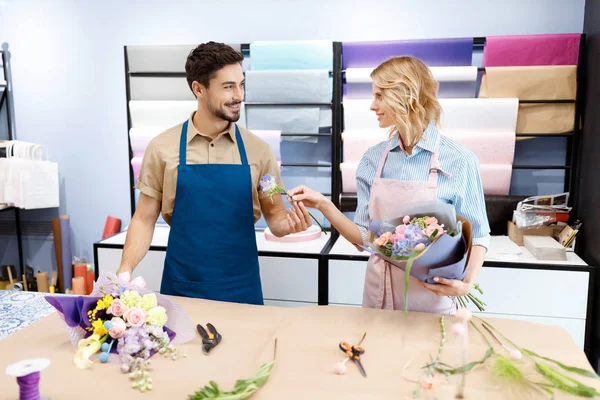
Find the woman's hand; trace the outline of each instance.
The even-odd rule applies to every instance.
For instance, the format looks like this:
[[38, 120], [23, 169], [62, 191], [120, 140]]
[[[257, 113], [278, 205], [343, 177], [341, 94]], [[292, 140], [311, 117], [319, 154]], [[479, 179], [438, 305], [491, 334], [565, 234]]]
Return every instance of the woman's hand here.
[[301, 202], [308, 207], [323, 211], [323, 208], [331, 201], [320, 193], [303, 185], [301, 185], [288, 191], [288, 193], [292, 198], [292, 200], [296, 202]]
[[437, 278], [437, 277], [433, 279], [437, 284], [430, 284], [423, 282], [419, 280], [419, 283], [429, 290], [437, 295], [442, 296], [462, 296], [467, 294], [471, 291], [473, 287], [473, 283], [468, 283], [461, 280], [453, 280], [442, 278]]

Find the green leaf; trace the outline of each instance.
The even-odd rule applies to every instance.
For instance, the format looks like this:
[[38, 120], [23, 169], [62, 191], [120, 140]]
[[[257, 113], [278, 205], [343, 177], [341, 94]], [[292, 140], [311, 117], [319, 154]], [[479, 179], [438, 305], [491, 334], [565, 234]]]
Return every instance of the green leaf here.
[[570, 394], [582, 397], [592, 398], [596, 396], [600, 395], [595, 389], [581, 383], [576, 380], [564, 375], [549, 365], [536, 362], [536, 366], [539, 372], [554, 384], [558, 389]]
[[541, 356], [530, 350], [526, 349], [521, 349], [522, 352], [528, 355], [552, 362], [556, 364], [563, 369], [567, 371], [575, 373], [585, 377], [600, 379], [600, 377], [594, 372], [589, 370], [585, 370], [580, 368], [568, 366], [548, 357]]
[[413, 252], [410, 256], [407, 261], [405, 270], [404, 295], [405, 313], [408, 313], [408, 289], [410, 273], [414, 261], [417, 254], [419, 253]]
[[478, 361], [474, 361], [467, 364], [463, 366], [453, 369], [448, 369], [436, 368], [436, 371], [450, 375], [465, 373], [469, 372], [476, 366], [480, 364], [484, 364], [486, 360], [490, 358], [492, 354], [492, 348], [489, 348], [482, 359]]

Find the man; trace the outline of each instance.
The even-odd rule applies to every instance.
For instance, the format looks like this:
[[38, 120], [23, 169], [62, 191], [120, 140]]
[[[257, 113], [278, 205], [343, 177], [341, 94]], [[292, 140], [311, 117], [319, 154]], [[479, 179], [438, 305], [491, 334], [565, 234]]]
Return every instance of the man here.
[[259, 183], [262, 176], [269, 174], [280, 180], [279, 168], [269, 145], [261, 139], [235, 123], [240, 117], [240, 107], [244, 97], [244, 76], [241, 64], [244, 56], [225, 44], [210, 42], [198, 46], [188, 56], [185, 67], [188, 84], [197, 99], [198, 107], [188, 120], [155, 137], [147, 147], [136, 187], [141, 193], [138, 205], [127, 234], [122, 260], [118, 273], [132, 272], [148, 251], [157, 219], [161, 210], [165, 221], [171, 226], [160, 292], [165, 294], [251, 304], [263, 304], [255, 231], [254, 225], [263, 213], [270, 230], [278, 237], [306, 230], [312, 222], [304, 205], [295, 203], [291, 210], [287, 210], [280, 195], [273, 196], [273, 202], [260, 191]]

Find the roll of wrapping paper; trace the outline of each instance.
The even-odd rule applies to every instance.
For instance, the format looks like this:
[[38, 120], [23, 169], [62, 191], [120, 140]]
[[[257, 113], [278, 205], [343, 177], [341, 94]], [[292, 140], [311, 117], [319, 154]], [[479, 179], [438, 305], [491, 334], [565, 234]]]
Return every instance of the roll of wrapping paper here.
[[134, 180], [138, 181], [137, 180], [139, 177], [140, 172], [142, 163], [143, 161], [143, 157], [135, 157], [131, 160], [131, 164], [133, 169]]
[[303, 70], [312, 69], [332, 71], [333, 67], [333, 41], [316, 41], [258, 41], [250, 43], [250, 48], [251, 70]]
[[245, 98], [247, 102], [267, 102], [290, 103], [326, 103], [331, 102], [332, 96], [332, 79], [328, 70], [251, 70], [246, 72]]
[[87, 265], [82, 263], [83, 264], [78, 264], [74, 265], [74, 277], [80, 277], [85, 279], [87, 275]]
[[37, 282], [38, 292], [49, 292], [49, 280], [48, 273], [43, 271], [39, 271], [41, 272], [38, 272], [36, 278]]
[[[506, 98], [488, 99], [478, 98], [476, 99], [438, 99], [442, 108], [441, 125], [442, 129], [448, 131], [452, 130], [499, 131], [515, 131], [516, 127], [518, 110], [518, 98]], [[343, 103], [344, 113], [344, 130], [380, 129], [375, 113], [370, 110], [371, 100], [345, 99]]]
[[121, 220], [117, 218], [110, 216], [108, 216], [106, 220], [104, 229], [102, 237], [103, 240], [120, 232], [121, 226]]
[[129, 132], [130, 141], [132, 150], [135, 156], [143, 156], [145, 150], [152, 139], [161, 133], [167, 130], [169, 127], [162, 127], [149, 127], [131, 128]]
[[394, 56], [412, 56], [418, 58], [429, 66], [472, 66], [473, 38], [460, 38], [458, 39], [442, 39], [395, 41], [367, 42], [346, 42], [342, 43], [343, 59], [343, 69], [367, 67], [374, 67]]
[[332, 112], [330, 107], [297, 106], [270, 106], [246, 105], [246, 116], [247, 128], [252, 131], [257, 130], [277, 130], [287, 133], [313, 133], [326, 132], [330, 131], [332, 124]]
[[81, 277], [73, 277], [72, 280], [72, 287], [71, 294], [81, 295], [85, 295], [86, 293], [85, 283], [85, 279]]
[[358, 162], [344, 162], [340, 164], [340, 168], [342, 177], [342, 193], [356, 193], [357, 191], [356, 174]]
[[359, 162], [367, 150], [371, 147], [388, 139], [388, 129], [366, 129], [364, 130], [351, 130], [343, 132], [342, 136], [343, 152], [343, 162], [347, 163], [352, 162]]
[[[429, 67], [435, 79], [439, 82], [438, 98], [471, 98], [475, 97], [478, 76], [477, 67], [469, 66], [461, 66], [457, 67]], [[348, 98], [372, 98], [372, 81], [370, 75], [374, 68], [348, 68], [345, 73], [346, 83], [344, 87], [344, 96]]]
[[148, 128], [165, 127], [169, 128], [184, 122], [189, 119], [191, 115], [197, 108], [197, 101], [193, 100], [189, 101], [153, 101], [131, 100], [129, 104], [132, 128]]
[[170, 101], [184, 101], [195, 100], [194, 95], [190, 89], [185, 76], [179, 77], [158, 77], [130, 76], [129, 80], [130, 88], [129, 92], [131, 100], [147, 100]]
[[581, 34], [547, 34], [545, 35], [491, 36], [486, 38], [483, 63], [484, 67], [495, 66], [530, 66], [553, 65], [578, 65]]
[[88, 264], [88, 266], [86, 274], [86, 294], [91, 294], [95, 281], [95, 271], [92, 265]]
[[271, 148], [277, 161], [281, 161], [281, 131], [271, 130], [254, 130], [251, 132], [258, 136], [268, 144]]
[[[576, 96], [577, 82], [577, 66], [531, 66], [529, 67], [488, 67], [482, 79], [479, 98], [488, 98], [516, 97], [522, 100], [554, 100], [559, 99], [574, 100]], [[564, 133], [574, 130], [575, 112], [575, 103], [569, 104], [520, 104], [516, 132], [521, 133]]]
[[473, 152], [478, 157], [480, 164], [505, 164], [512, 165], [514, 160], [515, 152], [515, 140], [516, 136], [514, 131], [492, 131], [460, 130], [455, 130], [451, 131], [443, 131], [442, 134], [463, 145]]
[[62, 244], [61, 225], [60, 218], [54, 218], [52, 221], [53, 238], [55, 251], [55, 255], [57, 264], [57, 279], [58, 287], [57, 289], [59, 293], [65, 293], [65, 287], [64, 274], [62, 260]]
[[71, 288], [73, 273], [72, 260], [71, 239], [71, 235], [70, 220], [69, 216], [61, 216], [60, 219], [61, 245], [61, 250], [63, 271], [64, 291]]
[[[495, 195], [509, 195], [512, 173], [512, 165], [508, 164], [480, 164], [480, 174], [482, 183], [484, 190], [484, 194]], [[357, 190], [356, 177], [358, 163], [342, 163], [340, 166], [342, 177], [342, 189], [343, 193], [356, 193]]]

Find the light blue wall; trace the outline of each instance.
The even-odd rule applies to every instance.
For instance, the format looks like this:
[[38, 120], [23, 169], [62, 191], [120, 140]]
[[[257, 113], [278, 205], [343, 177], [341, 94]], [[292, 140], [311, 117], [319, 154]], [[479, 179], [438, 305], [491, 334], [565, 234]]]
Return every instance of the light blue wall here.
[[[444, 1], [434, 0], [378, 0], [362, 1], [306, 0], [299, 2], [266, 0], [194, 1], [127, 1], [107, 0], [99, 2], [68, 0], [1, 0], [0, 5], [0, 42], [9, 42], [11, 51], [17, 135], [19, 139], [40, 143], [48, 149], [51, 158], [59, 163], [62, 201], [60, 212], [71, 215], [74, 239], [73, 254], [93, 258], [92, 244], [101, 237], [106, 216], [113, 215], [129, 224], [130, 212], [125, 87], [123, 45], [188, 44], [212, 40], [228, 42], [247, 42], [258, 40], [326, 39], [331, 40], [386, 40], [420, 38], [582, 32], [585, 0], [513, 0], [493, 1], [467, 0]], [[54, 262], [52, 252], [44, 241], [35, 240], [27, 243], [27, 261], [38, 263]], [[15, 246], [0, 245], [0, 250], [6, 258]]]

